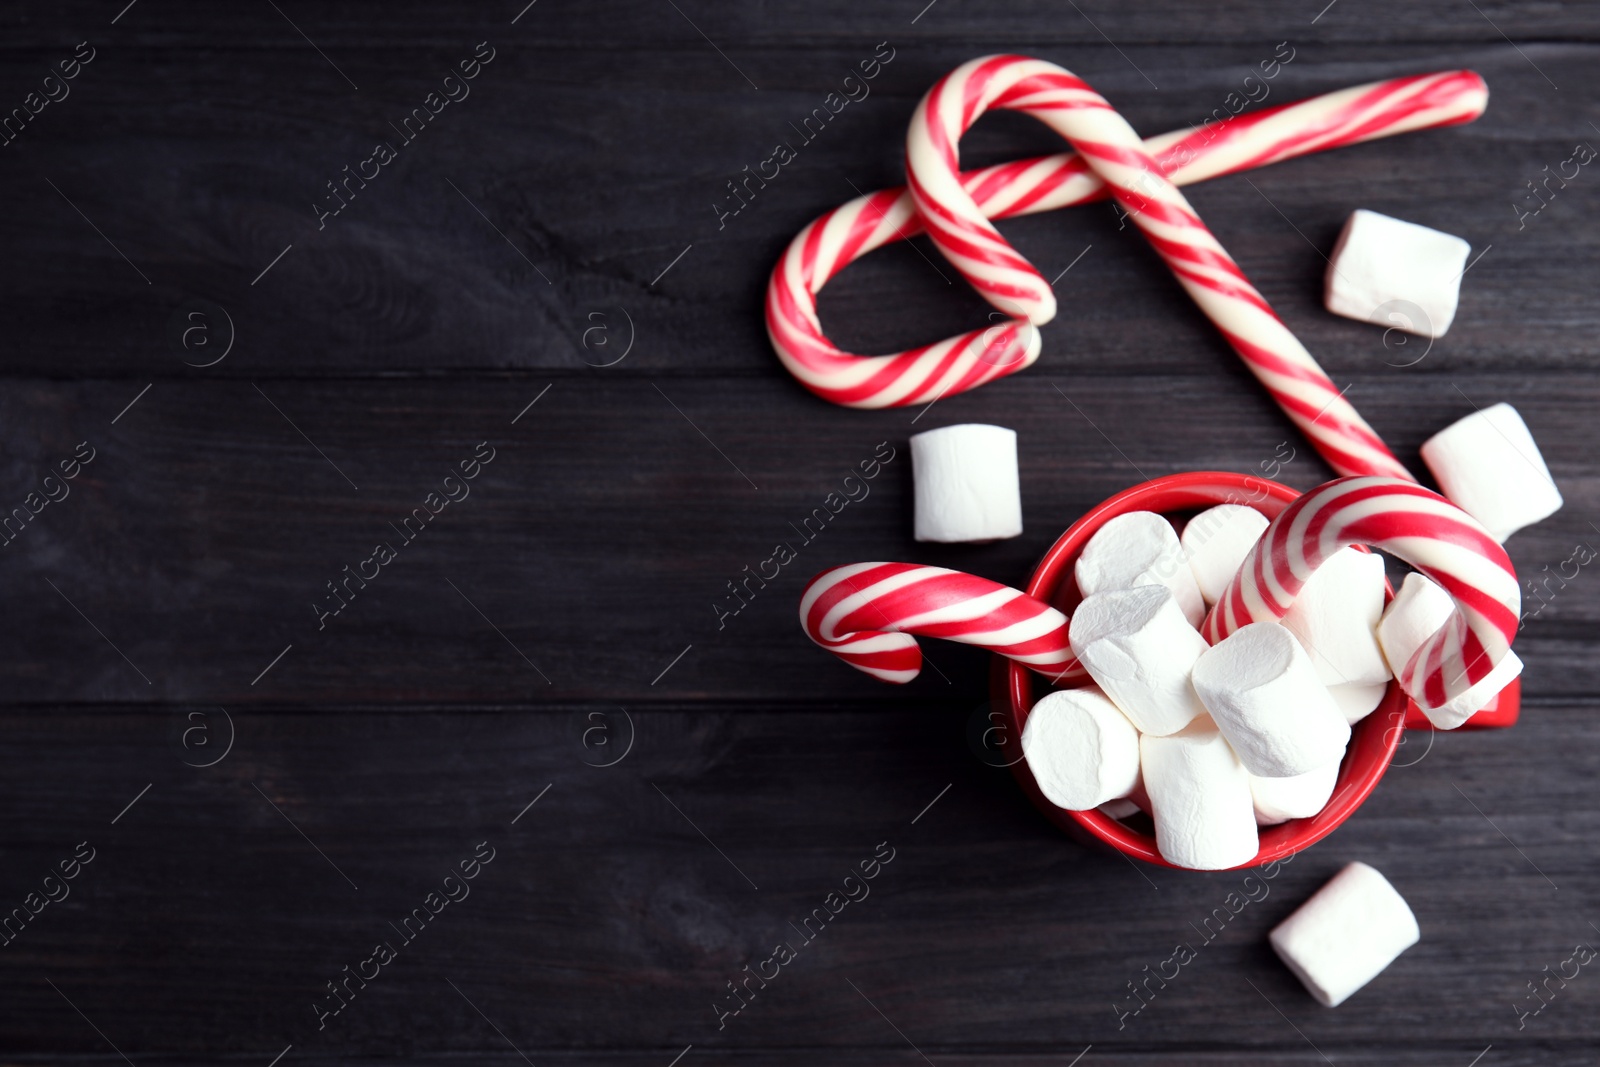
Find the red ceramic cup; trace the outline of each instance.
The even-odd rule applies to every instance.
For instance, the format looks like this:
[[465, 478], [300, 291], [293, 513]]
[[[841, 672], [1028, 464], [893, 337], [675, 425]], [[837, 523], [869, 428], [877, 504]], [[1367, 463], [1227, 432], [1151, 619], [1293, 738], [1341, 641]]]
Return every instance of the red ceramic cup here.
[[[1193, 472], [1162, 477], [1137, 485], [1104, 501], [1073, 524], [1042, 557], [1025, 591], [1070, 615], [1080, 599], [1072, 573], [1078, 555], [1091, 536], [1111, 518], [1133, 511], [1155, 511], [1175, 518], [1222, 503], [1245, 504], [1273, 519], [1300, 493], [1296, 489], [1260, 478], [1228, 472]], [[1374, 789], [1394, 755], [1411, 712], [1422, 729], [1430, 726], [1393, 680], [1379, 708], [1355, 724], [1331, 799], [1318, 815], [1260, 829], [1260, 852], [1244, 868], [1279, 860], [1320, 840], [1344, 822]], [[1045, 799], [1023, 758], [1012, 764], [1012, 771], [1038, 808], [1076, 839], [1089, 838], [1152, 864], [1173, 867], [1159, 855], [1154, 837], [1096, 811], [1067, 811]], [[1045, 679], [1017, 663], [997, 656], [993, 674], [998, 706], [1005, 709], [1009, 737], [1020, 738], [1033, 704], [1051, 688]], [[1515, 721], [1521, 687], [1514, 685], [1501, 694], [1498, 703], [1468, 721], [1473, 726], [1502, 726]], [[1386, 585], [1386, 601], [1394, 595]]]

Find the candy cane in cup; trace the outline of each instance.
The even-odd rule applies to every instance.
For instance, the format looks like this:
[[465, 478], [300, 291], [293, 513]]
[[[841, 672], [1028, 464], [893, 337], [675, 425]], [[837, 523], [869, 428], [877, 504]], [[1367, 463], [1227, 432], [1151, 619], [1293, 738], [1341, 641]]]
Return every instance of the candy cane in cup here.
[[1438, 728], [1454, 728], [1495, 693], [1467, 694], [1507, 657], [1520, 620], [1520, 585], [1504, 548], [1479, 523], [1443, 497], [1411, 482], [1383, 477], [1358, 477], [1333, 480], [1298, 497], [1274, 518], [1205, 621], [1201, 632], [1213, 645], [1248, 623], [1280, 619], [1321, 563], [1346, 545], [1365, 544], [1399, 557], [1442, 586], [1455, 602], [1455, 610], [1445, 624], [1419, 647], [1406, 665], [1394, 664], [1402, 688]]

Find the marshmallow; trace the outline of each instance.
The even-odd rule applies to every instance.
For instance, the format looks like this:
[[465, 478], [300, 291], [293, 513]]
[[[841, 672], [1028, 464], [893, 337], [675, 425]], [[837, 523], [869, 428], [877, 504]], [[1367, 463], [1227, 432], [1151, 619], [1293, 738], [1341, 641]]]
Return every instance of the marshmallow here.
[[1441, 586], [1423, 574], [1414, 571], [1407, 574], [1398, 592], [1383, 612], [1377, 628], [1377, 634], [1381, 649], [1392, 671], [1397, 676], [1401, 674], [1419, 647], [1443, 626], [1454, 610], [1454, 601]]
[[1467, 721], [1470, 717], [1489, 705], [1501, 691], [1522, 673], [1523, 663], [1514, 651], [1508, 650], [1504, 658], [1483, 678], [1452, 700], [1437, 708], [1421, 707], [1422, 712], [1435, 727], [1442, 730], [1455, 729]]
[[973, 542], [1016, 537], [1023, 532], [1015, 431], [1003, 427], [979, 424], [958, 424], [918, 434], [910, 438], [915, 498], [915, 539], [920, 542]]
[[[1420, 646], [1447, 621], [1454, 609], [1454, 604], [1448, 593], [1435, 582], [1420, 573], [1412, 572], [1406, 576], [1399, 591], [1383, 614], [1377, 630], [1382, 649], [1396, 675], [1401, 672]], [[1508, 651], [1504, 659], [1479, 682], [1440, 708], [1422, 710], [1432, 724], [1439, 729], [1454, 729], [1484, 707], [1521, 673], [1523, 665], [1516, 653]]]
[[1082, 596], [1146, 585], [1163, 585], [1172, 591], [1184, 615], [1193, 627], [1198, 627], [1205, 615], [1205, 604], [1193, 571], [1186, 559], [1178, 537], [1171, 524], [1159, 514], [1142, 511], [1123, 514], [1106, 522], [1086, 543], [1075, 565], [1075, 576]]
[[1139, 733], [1121, 711], [1098, 690], [1088, 688], [1052, 691], [1033, 705], [1022, 734], [1022, 748], [1030, 769], [1044, 796], [1058, 807], [1079, 812], [1128, 795], [1138, 786], [1140, 772]]
[[1191, 869], [1220, 870], [1252, 862], [1260, 848], [1248, 774], [1210, 717], [1202, 715], [1182, 731], [1163, 737], [1145, 734], [1140, 741], [1144, 784], [1150, 800], [1158, 851], [1168, 862]]
[[1312, 817], [1321, 811], [1332, 795], [1342, 761], [1337, 761], [1298, 776], [1279, 778], [1251, 776], [1250, 782], [1257, 825], [1276, 825], [1291, 819]]
[[1364, 863], [1354, 862], [1344, 868], [1305, 903], [1272, 931], [1269, 939], [1274, 951], [1322, 1005], [1336, 1007], [1374, 978], [1421, 936], [1416, 919], [1403, 898], [1379, 872]]
[[1073, 651], [1092, 678], [1142, 733], [1166, 736], [1182, 729], [1205, 710], [1189, 681], [1190, 669], [1208, 647], [1203, 637], [1185, 618], [1170, 590], [1162, 585], [1147, 585], [1095, 594], [1084, 600], [1071, 616], [1069, 636]]
[[1562, 506], [1562, 497], [1525, 422], [1510, 404], [1499, 403], [1468, 415], [1435, 435], [1422, 445], [1420, 454], [1447, 498], [1480, 522], [1498, 541], [1504, 542], [1513, 532], [1548, 517]]
[[1338, 685], [1328, 687], [1328, 691], [1347, 723], [1353, 725], [1374, 711], [1382, 702], [1388, 690], [1389, 683], [1378, 683], [1371, 685]]
[[1373, 685], [1393, 677], [1377, 641], [1376, 630], [1384, 605], [1384, 564], [1381, 556], [1348, 546], [1334, 553], [1310, 576], [1281, 622], [1301, 641], [1324, 685]]
[[1352, 731], [1325, 686], [1319, 682], [1309, 656], [1287, 629], [1273, 622], [1247, 624], [1205, 652], [1193, 666], [1192, 681], [1201, 700], [1248, 770], [1257, 776], [1283, 778], [1301, 775], [1339, 760]]
[[1136, 802], [1129, 798], [1118, 798], [1100, 805], [1098, 810], [1109, 817], [1119, 821], [1134, 815], [1142, 810]]
[[1180, 541], [1206, 605], [1212, 605], [1218, 601], [1269, 524], [1267, 517], [1249, 506], [1224, 503], [1199, 513], [1185, 526]]
[[1444, 336], [1457, 310], [1460, 280], [1471, 248], [1468, 242], [1456, 236], [1366, 210], [1357, 210], [1350, 216], [1333, 251], [1325, 278], [1325, 307], [1332, 313], [1432, 338]]

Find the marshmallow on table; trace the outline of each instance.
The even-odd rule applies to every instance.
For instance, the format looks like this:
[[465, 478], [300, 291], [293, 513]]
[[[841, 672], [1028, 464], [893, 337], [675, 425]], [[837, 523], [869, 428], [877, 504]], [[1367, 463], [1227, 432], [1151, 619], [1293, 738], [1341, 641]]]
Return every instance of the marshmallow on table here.
[[1178, 732], [1205, 711], [1189, 680], [1190, 670], [1208, 647], [1205, 640], [1184, 616], [1170, 590], [1163, 585], [1147, 585], [1095, 594], [1084, 600], [1070, 617], [1069, 638], [1073, 652], [1096, 683], [1143, 734], [1164, 735]]
[[1334, 1008], [1368, 983], [1421, 937], [1417, 921], [1403, 898], [1376, 869], [1356, 861], [1346, 867], [1270, 933], [1270, 942], [1275, 952], [1321, 1004]]
[[1234, 504], [1222, 504], [1199, 513], [1185, 526], [1180, 541], [1205, 603], [1211, 605], [1217, 602], [1269, 524], [1267, 517], [1252, 507]]
[[1128, 795], [1137, 787], [1140, 775], [1139, 732], [1117, 707], [1098, 690], [1087, 688], [1052, 691], [1033, 705], [1022, 734], [1022, 746], [1029, 768], [1045, 797], [1058, 807], [1079, 812]]
[[1316, 815], [1325, 807], [1333, 793], [1342, 759], [1301, 775], [1279, 778], [1251, 776], [1250, 781], [1256, 820], [1259, 825], [1275, 825], [1296, 818], [1306, 818]]
[[1496, 540], [1503, 542], [1515, 531], [1548, 517], [1562, 506], [1563, 500], [1524, 421], [1512, 405], [1500, 403], [1466, 416], [1429, 439], [1421, 448], [1421, 456], [1448, 499], [1481, 523]]
[[1286, 778], [1301, 775], [1340, 760], [1352, 730], [1316, 673], [1304, 649], [1287, 629], [1277, 623], [1263, 622], [1243, 626], [1200, 656], [1193, 669], [1192, 682], [1202, 702], [1249, 772], [1260, 777]]
[[[1448, 593], [1434, 581], [1416, 571], [1407, 575], [1399, 591], [1384, 612], [1376, 630], [1382, 650], [1396, 674], [1402, 671], [1420, 646], [1447, 621], [1455, 606]], [[1432, 724], [1441, 729], [1454, 729], [1484, 707], [1521, 673], [1522, 663], [1514, 652], [1508, 651], [1504, 659], [1486, 676], [1452, 701], [1432, 711], [1421, 709]]]
[[978, 424], [959, 424], [921, 433], [910, 438], [915, 498], [915, 539], [920, 542], [961, 542], [984, 541], [1016, 537], [1023, 531], [1015, 431], [1003, 427]]
[[1332, 313], [1432, 338], [1445, 335], [1457, 310], [1460, 280], [1471, 248], [1468, 242], [1456, 236], [1366, 210], [1357, 210], [1350, 216], [1333, 251], [1325, 277], [1325, 307]]
[[1159, 854], [1169, 862], [1191, 869], [1220, 870], [1247, 864], [1258, 854], [1259, 842], [1248, 773], [1210, 717], [1202, 715], [1182, 731], [1163, 737], [1146, 734], [1140, 740], [1144, 784], [1149, 797]]
[[1366, 685], [1337, 685], [1328, 687], [1329, 693], [1348, 723], [1352, 725], [1373, 712], [1381, 703], [1387, 692], [1389, 682]]
[[1155, 512], [1141, 511], [1123, 514], [1108, 521], [1085, 544], [1075, 565], [1075, 578], [1083, 596], [1139, 586], [1162, 585], [1171, 590], [1181, 610], [1192, 626], [1198, 627], [1205, 615], [1205, 602], [1176, 532], [1169, 521]]
[[1374, 685], [1393, 677], [1377, 641], [1376, 628], [1384, 607], [1385, 571], [1382, 556], [1352, 547], [1343, 548], [1328, 557], [1305, 584], [1281, 622], [1300, 640], [1325, 685]]

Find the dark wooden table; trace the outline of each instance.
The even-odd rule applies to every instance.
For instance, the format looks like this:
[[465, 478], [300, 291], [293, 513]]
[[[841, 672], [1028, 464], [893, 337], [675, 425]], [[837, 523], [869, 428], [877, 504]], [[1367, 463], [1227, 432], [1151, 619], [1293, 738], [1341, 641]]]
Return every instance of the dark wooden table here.
[[[1535, 1015], [1529, 989], [1600, 937], [1597, 776], [1600, 576], [1587, 567], [1526, 624], [1524, 718], [1511, 732], [1412, 735], [1375, 795], [1347, 825], [1290, 865], [1135, 1016], [1128, 993], [1240, 885], [1242, 876], [1145, 869], [1063, 839], [969, 742], [986, 709], [986, 657], [948, 644], [928, 648], [939, 670], [896, 690], [844, 668], [804, 640], [794, 610], [806, 577], [841, 561], [912, 558], [1019, 583], [1054, 536], [1093, 503], [1144, 477], [1191, 469], [1253, 470], [1286, 439], [1299, 450], [1281, 478], [1304, 489], [1330, 476], [1136, 235], [1102, 205], [1001, 226], [1058, 285], [1062, 307], [1033, 369], [924, 411], [848, 412], [806, 394], [776, 363], [759, 316], [766, 275], [794, 231], [845, 198], [902, 180], [902, 134], [916, 100], [945, 70], [986, 51], [1026, 51], [1079, 71], [1149, 134], [1201, 121], [1287, 41], [1270, 104], [1397, 74], [1470, 66], [1492, 87], [1479, 122], [1324, 154], [1191, 188], [1192, 200], [1262, 290], [1401, 457], [1475, 405], [1511, 400], [1536, 432], [1567, 506], [1508, 545], [1526, 579], [1599, 542], [1600, 177], [1590, 168], [1536, 202], [1527, 186], [1600, 137], [1595, 6], [1462, 0], [1109, 4], [595, 2], [243, 4], [110, 0], [9, 8], [0, 49], [0, 109], [39, 107], [0, 150], [3, 507], [21, 506], [75, 450], [94, 457], [0, 553], [7, 599], [0, 655], [0, 909], [24, 909], [1, 952], [0, 1058], [9, 1063], [155, 1063], [750, 1064], [1579, 1064], [1597, 1060], [1600, 974], [1586, 966]], [[1462, 234], [1475, 248], [1455, 326], [1419, 360], [1319, 306], [1324, 252], [1357, 206]], [[1267, 949], [1267, 930], [1351, 859], [1381, 868], [1415, 907], [1423, 940], [1340, 1010], [1319, 1008]], [[909, 434], [964, 420], [1018, 429], [1027, 533], [983, 548], [911, 542]], [[861, 351], [887, 351], [983, 321], [985, 307], [921, 246], [889, 249], [847, 270], [821, 299], [834, 338]], [[720, 629], [714, 603], [883, 441], [898, 457], [781, 575]], [[736, 216], [726, 189], [875, 52], [892, 55], [877, 77]], [[894, 858], [737, 1016], [715, 1005], [874, 853]], [[1002, 115], [984, 120], [962, 147], [975, 164], [1057, 150], [1042, 126]], [[409, 542], [395, 528], [474, 456], [477, 478]], [[463, 62], [478, 74], [408, 142], [397, 128]], [[383, 541], [397, 552], [338, 612], [329, 591]], [[329, 185], [364, 167], [380, 141], [396, 153], [333, 214]]]

